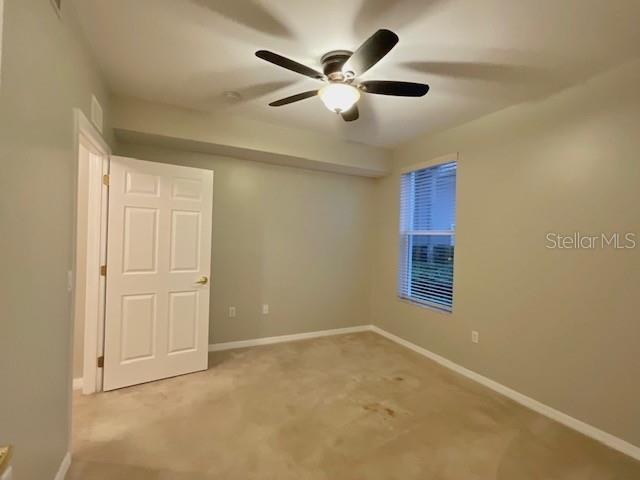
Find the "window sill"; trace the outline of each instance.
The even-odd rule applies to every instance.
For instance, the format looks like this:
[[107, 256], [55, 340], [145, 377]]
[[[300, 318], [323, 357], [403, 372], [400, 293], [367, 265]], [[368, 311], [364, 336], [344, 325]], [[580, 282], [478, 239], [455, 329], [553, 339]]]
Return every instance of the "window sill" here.
[[427, 302], [423, 302], [413, 299], [401, 296], [397, 296], [398, 299], [404, 303], [407, 303], [411, 305], [416, 306], [427, 309], [432, 310], [439, 313], [450, 314], [452, 313], [452, 308], [448, 308], [443, 306]]

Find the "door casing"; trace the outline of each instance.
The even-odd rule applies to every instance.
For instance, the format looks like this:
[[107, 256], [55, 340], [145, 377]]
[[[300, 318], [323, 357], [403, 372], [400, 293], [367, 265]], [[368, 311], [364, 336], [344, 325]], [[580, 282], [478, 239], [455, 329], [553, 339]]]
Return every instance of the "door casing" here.
[[[73, 281], [73, 326], [78, 325], [81, 320], [84, 326], [83, 345], [83, 360], [82, 391], [86, 395], [102, 390], [101, 370], [97, 365], [97, 358], [102, 355], [103, 343], [105, 280], [100, 275], [100, 267], [106, 260], [106, 235], [108, 192], [103, 182], [103, 175], [108, 174], [111, 151], [99, 132], [90, 122], [81, 110], [74, 109], [75, 130], [74, 143], [76, 147], [76, 194]], [[83, 149], [89, 152], [89, 156], [81, 154]], [[83, 216], [87, 222], [82, 221]]]

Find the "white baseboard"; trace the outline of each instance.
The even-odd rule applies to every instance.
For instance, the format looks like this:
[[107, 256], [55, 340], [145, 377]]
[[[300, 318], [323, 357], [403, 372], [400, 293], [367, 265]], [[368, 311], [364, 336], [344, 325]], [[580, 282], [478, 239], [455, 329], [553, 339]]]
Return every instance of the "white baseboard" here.
[[379, 334], [434, 361], [447, 368], [481, 384], [513, 400], [522, 405], [600, 442], [633, 458], [640, 460], [640, 448], [624, 440], [577, 419], [516, 391], [453, 362], [445, 358], [386, 331], [376, 326], [371, 325], [370, 330]]
[[633, 458], [640, 460], [640, 448], [622, 439], [566, 414], [473, 371], [466, 368], [415, 344], [373, 325], [362, 325], [364, 326], [351, 327], [296, 334], [221, 343], [209, 345], [209, 351], [218, 351], [287, 342], [342, 334], [371, 331], [381, 335], [432, 360], [449, 369], [483, 385], [513, 400], [522, 405], [600, 442]]
[[302, 340], [321, 337], [360, 332], [371, 331], [371, 325], [361, 325], [363, 326], [350, 327], [319, 331], [296, 334], [261, 338], [246, 340], [209, 344], [209, 351], [218, 351], [256, 346], [273, 344], [287, 342]]
[[73, 381], [73, 390], [82, 390], [83, 386], [83, 378], [81, 377], [77, 378], [74, 378]]
[[58, 471], [55, 477], [54, 476], [54, 480], [64, 480], [69, 469], [71, 464], [71, 453], [67, 452], [64, 457], [62, 461]]

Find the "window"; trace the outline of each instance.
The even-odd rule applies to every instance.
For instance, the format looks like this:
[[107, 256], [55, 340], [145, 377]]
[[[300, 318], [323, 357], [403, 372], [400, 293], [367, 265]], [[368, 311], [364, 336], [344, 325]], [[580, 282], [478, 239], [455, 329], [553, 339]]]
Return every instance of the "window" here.
[[455, 234], [456, 176], [457, 164], [455, 161], [405, 173], [401, 177], [400, 237], [400, 251], [398, 295], [413, 302], [451, 311], [453, 303], [453, 275]]

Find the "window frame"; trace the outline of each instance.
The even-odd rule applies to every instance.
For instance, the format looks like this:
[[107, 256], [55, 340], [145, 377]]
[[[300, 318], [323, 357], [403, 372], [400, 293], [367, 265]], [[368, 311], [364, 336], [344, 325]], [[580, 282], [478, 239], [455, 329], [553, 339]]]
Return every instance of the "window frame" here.
[[[404, 168], [400, 169], [399, 181], [398, 210], [399, 219], [398, 224], [398, 251], [399, 251], [397, 268], [398, 282], [396, 292], [397, 298], [401, 301], [424, 308], [434, 310], [440, 313], [450, 314], [453, 313], [453, 301], [455, 289], [455, 272], [452, 281], [452, 304], [450, 308], [446, 306], [402, 294], [402, 290], [403, 282], [402, 277], [403, 271], [402, 264], [402, 258], [405, 257], [406, 266], [404, 272], [410, 272], [412, 263], [411, 246], [414, 236], [418, 235], [423, 236], [439, 236], [451, 235], [455, 241], [457, 226], [457, 187], [455, 194], [455, 218], [454, 229], [450, 230], [402, 230], [402, 206], [400, 202], [402, 194], [402, 178], [406, 174], [450, 163], [456, 163], [456, 186], [458, 181], [459, 153], [455, 152], [432, 159], [428, 161], [413, 164]], [[415, 189], [410, 196], [411, 207], [409, 207], [412, 211], [415, 198]]]

